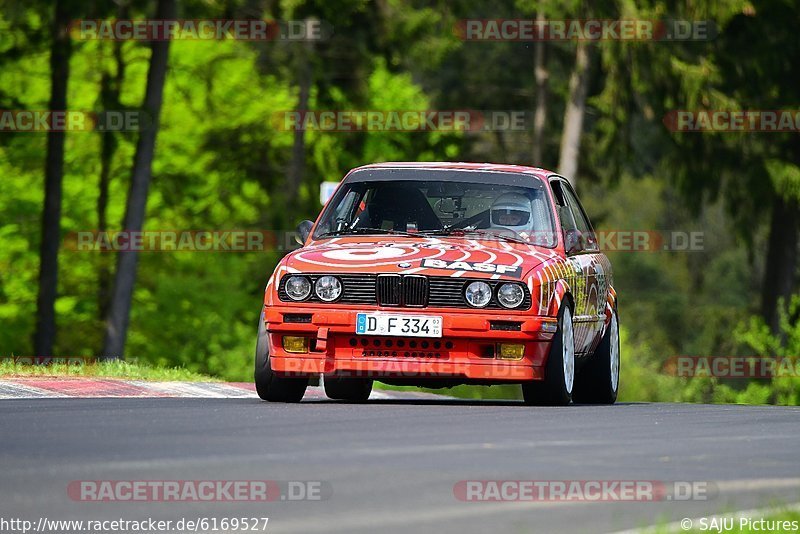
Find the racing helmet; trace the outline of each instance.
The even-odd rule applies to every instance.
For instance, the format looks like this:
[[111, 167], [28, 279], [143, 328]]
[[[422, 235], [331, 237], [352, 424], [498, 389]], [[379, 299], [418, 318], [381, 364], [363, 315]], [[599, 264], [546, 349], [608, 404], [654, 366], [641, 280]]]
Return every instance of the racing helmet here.
[[490, 212], [490, 221], [492, 229], [505, 230], [510, 230], [518, 234], [525, 234], [530, 231], [531, 226], [532, 212], [531, 201], [524, 195], [517, 193], [505, 193], [497, 198], [492, 205]]

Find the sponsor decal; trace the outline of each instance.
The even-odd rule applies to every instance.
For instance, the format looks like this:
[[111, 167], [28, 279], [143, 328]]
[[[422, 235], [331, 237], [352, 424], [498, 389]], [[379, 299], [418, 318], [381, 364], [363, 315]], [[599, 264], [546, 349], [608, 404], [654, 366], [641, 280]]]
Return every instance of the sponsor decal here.
[[457, 261], [449, 262], [445, 260], [435, 259], [426, 259], [422, 261], [421, 266], [425, 268], [465, 272], [476, 272], [503, 275], [520, 278], [522, 271], [521, 266], [515, 266], [498, 264], [462, 261]]
[[402, 257], [414, 252], [398, 247], [373, 247], [375, 248], [352, 249], [330, 250], [322, 253], [322, 256], [329, 259], [346, 261], [381, 260]]

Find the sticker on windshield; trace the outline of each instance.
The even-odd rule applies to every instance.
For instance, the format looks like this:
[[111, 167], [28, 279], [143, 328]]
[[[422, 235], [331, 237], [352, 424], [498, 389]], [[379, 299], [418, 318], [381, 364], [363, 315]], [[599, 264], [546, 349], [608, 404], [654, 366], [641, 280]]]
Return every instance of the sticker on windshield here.
[[498, 264], [458, 261], [450, 262], [438, 259], [424, 259], [421, 264], [422, 267], [432, 269], [438, 269], [465, 272], [472, 272], [489, 273], [508, 276], [516, 278], [521, 278], [521, 266], [515, 266]]

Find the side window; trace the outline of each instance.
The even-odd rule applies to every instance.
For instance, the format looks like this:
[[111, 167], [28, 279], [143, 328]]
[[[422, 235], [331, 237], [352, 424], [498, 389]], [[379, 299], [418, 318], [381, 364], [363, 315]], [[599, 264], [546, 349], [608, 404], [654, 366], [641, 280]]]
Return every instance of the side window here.
[[362, 195], [362, 190], [354, 189], [349, 189], [344, 195], [338, 198], [334, 197], [331, 202], [336, 202], [336, 204], [331, 204], [328, 209], [332, 211], [331, 215], [322, 220], [316, 231], [315, 235], [344, 229], [350, 224], [354, 215], [357, 211], [359, 207], [359, 200]]
[[569, 186], [564, 186], [562, 189], [567, 202], [573, 215], [576, 225], [581, 237], [581, 249], [587, 251], [599, 251], [595, 235], [582, 207], [575, 194]]
[[342, 220], [347, 220], [349, 213], [351, 213], [358, 196], [358, 191], [350, 190], [340, 204], [337, 207], [335, 211], [335, 217], [337, 221]]
[[554, 195], [556, 201], [557, 209], [563, 232], [577, 229], [577, 226], [566, 198], [562, 184], [559, 180], [554, 180], [550, 182]]

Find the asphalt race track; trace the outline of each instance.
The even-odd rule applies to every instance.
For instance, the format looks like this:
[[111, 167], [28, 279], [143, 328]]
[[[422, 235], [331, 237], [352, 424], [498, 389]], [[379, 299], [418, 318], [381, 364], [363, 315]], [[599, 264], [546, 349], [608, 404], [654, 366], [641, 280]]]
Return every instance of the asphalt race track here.
[[[251, 399], [77, 399], [45, 398], [0, 401], [0, 517], [67, 519], [172, 519], [206, 517], [270, 517], [267, 532], [427, 532], [436, 533], [611, 532], [706, 515], [800, 501], [800, 408], [653, 404], [540, 408], [507, 403], [442, 400], [379, 400], [360, 405], [312, 400], [295, 405], [270, 404]], [[330, 492], [323, 500], [291, 502], [82, 502], [71, 499], [66, 490], [72, 480], [255, 480], [320, 481]], [[454, 497], [454, 486], [461, 480], [627, 480], [711, 482], [715, 492], [708, 500], [641, 502], [464, 502]]]

